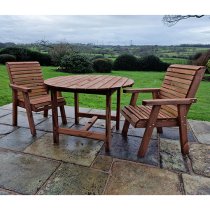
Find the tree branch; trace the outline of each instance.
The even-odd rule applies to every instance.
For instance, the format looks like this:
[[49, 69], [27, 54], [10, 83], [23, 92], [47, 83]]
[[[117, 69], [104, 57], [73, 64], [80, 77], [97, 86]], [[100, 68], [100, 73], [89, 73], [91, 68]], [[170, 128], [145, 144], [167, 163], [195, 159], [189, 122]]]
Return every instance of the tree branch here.
[[172, 26], [176, 24], [178, 22], [185, 19], [192, 18], [201, 18], [205, 15], [165, 15], [162, 20], [164, 24], [166, 24], [168, 26]]

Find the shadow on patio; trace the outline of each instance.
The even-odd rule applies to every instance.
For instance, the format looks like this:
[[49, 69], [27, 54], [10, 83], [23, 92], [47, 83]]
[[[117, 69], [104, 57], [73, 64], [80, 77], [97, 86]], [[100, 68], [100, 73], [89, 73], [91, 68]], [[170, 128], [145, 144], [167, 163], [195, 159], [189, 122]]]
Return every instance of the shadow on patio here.
[[[24, 109], [19, 108], [19, 116], [18, 127], [11, 126], [12, 122], [11, 110], [12, 106], [10, 104], [0, 108], [0, 178], [0, 194], [107, 194], [159, 194], [163, 195], [180, 194], [210, 194], [210, 122], [205, 122], [189, 120], [188, 134], [190, 143], [190, 152], [189, 156], [183, 157], [180, 151], [178, 128], [163, 128], [163, 134], [153, 133], [148, 152], [144, 158], [137, 158], [137, 152], [141, 139], [138, 137], [143, 135], [143, 129], [129, 129], [127, 140], [122, 137], [120, 131], [116, 131], [115, 126], [115, 122], [112, 122], [112, 139], [110, 147], [110, 153], [105, 153], [103, 142], [77, 137], [62, 135], [60, 137], [60, 145], [54, 146], [52, 138], [52, 122], [51, 115], [47, 118], [43, 118], [43, 115], [34, 113], [34, 118], [37, 131], [37, 136], [32, 138], [28, 125], [28, 123]], [[79, 128], [87, 122], [87, 118], [81, 118], [78, 126], [74, 126], [74, 111], [73, 107], [65, 107], [68, 120], [67, 127], [72, 127]], [[91, 129], [97, 131], [104, 129], [104, 120], [98, 120]], [[84, 109], [84, 111], [101, 113], [101, 110], [96, 110]], [[123, 123], [123, 118], [121, 118], [121, 130]]]

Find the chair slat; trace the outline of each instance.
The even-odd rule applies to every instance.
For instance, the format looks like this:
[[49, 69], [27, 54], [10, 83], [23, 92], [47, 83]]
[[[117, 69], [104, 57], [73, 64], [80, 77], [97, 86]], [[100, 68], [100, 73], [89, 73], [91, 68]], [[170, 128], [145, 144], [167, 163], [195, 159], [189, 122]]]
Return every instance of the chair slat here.
[[[26, 87], [32, 88], [32, 90], [29, 94], [29, 97], [32, 98], [36, 97], [40, 95], [46, 95], [47, 93], [46, 89], [44, 85], [44, 81], [42, 73], [40, 64], [37, 62], [8, 62], [7, 64], [8, 70], [10, 77], [10, 82], [17, 85], [22, 85]], [[18, 93], [18, 98], [19, 100], [23, 100], [23, 98], [22, 93]]]
[[195, 70], [191, 70], [187, 69], [188, 70], [184, 69], [176, 68], [169, 67], [167, 71], [169, 72], [173, 72], [182, 74], [195, 75], [196, 71]]
[[193, 75], [183, 74], [171, 72], [166, 72], [166, 75], [172, 77], [180, 78], [188, 80], [192, 80], [194, 78]]

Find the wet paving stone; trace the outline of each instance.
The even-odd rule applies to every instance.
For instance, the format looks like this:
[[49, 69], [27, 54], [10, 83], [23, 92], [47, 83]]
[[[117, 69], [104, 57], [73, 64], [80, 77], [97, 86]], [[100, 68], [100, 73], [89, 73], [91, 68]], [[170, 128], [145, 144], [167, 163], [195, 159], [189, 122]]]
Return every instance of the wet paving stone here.
[[105, 194], [118, 195], [173, 195], [182, 194], [180, 190], [180, 184], [179, 179], [177, 174], [169, 171], [157, 168], [146, 166], [140, 164], [122, 161], [115, 161], [112, 167], [112, 173], [108, 182], [105, 192]]
[[55, 170], [59, 166], [59, 162], [48, 160], [44, 158], [38, 157], [33, 156], [25, 154], [20, 154], [9, 151], [7, 151], [0, 149], [0, 169], [1, 167], [0, 176], [0, 187], [13, 191], [23, 194], [35, 194], [38, 190]]
[[198, 174], [204, 175], [210, 177], [210, 146], [205, 145], [201, 144], [191, 144], [190, 147], [190, 151], [189, 156], [191, 160], [193, 171]]
[[81, 166], [71, 164], [63, 163], [59, 168], [47, 182], [44, 186], [39, 192], [38, 194], [53, 195], [98, 195], [102, 194], [108, 177], [108, 174], [89, 168]]
[[[12, 105], [13, 107], [12, 103], [8, 104], [7, 104], [3, 106], [0, 107], [3, 109], [4, 109], [12, 111]], [[25, 112], [27, 110], [21, 107], [18, 107], [18, 111], [19, 111], [23, 112], [21, 111]]]
[[0, 109], [0, 117], [10, 114], [12, 112], [10, 110]]
[[158, 145], [158, 141], [156, 140], [152, 140], [150, 141], [148, 150], [145, 156], [146, 157], [141, 158], [137, 156], [137, 155], [141, 141], [140, 137], [128, 136], [126, 140], [122, 135], [114, 133], [113, 132], [110, 145], [110, 149], [109, 153], [105, 152], [104, 146], [100, 153], [102, 155], [108, 155], [117, 158], [127, 160], [135, 161], [149, 164], [158, 166], [159, 164]]
[[[48, 132], [52, 132], [53, 130], [53, 128], [52, 117], [51, 117], [47, 119], [41, 123], [36, 126], [36, 129], [39, 130], [45, 131]], [[62, 127], [67, 128], [71, 127], [74, 123], [74, 119], [70, 118], [67, 118], [67, 125], [63, 125], [62, 122], [61, 117], [58, 118], [59, 126]]]
[[[145, 129], [146, 128], [135, 128], [131, 125], [130, 124], [128, 131], [128, 136], [130, 136], [143, 137]], [[123, 127], [124, 123], [124, 120], [121, 120], [120, 123], [120, 129], [118, 130], [117, 131], [115, 126], [112, 130], [113, 133], [116, 133], [121, 134], [122, 132]], [[152, 139], [157, 139], [157, 131], [158, 130], [154, 129], [152, 135]]]
[[113, 158], [109, 156], [98, 155], [92, 166], [92, 168], [98, 169], [104, 171], [108, 172], [110, 168], [113, 161]]
[[22, 151], [28, 146], [34, 142], [43, 135], [45, 134], [45, 132], [37, 130], [37, 134], [36, 136], [32, 136], [30, 130], [31, 129], [24, 128], [20, 128], [0, 139], [0, 147], [3, 148], [19, 151]]
[[[179, 133], [179, 128], [174, 127], [172, 128], [168, 127], [170, 128], [165, 127], [163, 128], [163, 132], [164, 133], [160, 134], [160, 138], [169, 139], [175, 140], [179, 141], [180, 138]], [[191, 130], [189, 128], [188, 131], [188, 141], [191, 142], [196, 142], [196, 140]]]
[[60, 140], [58, 145], [53, 144], [53, 135], [49, 133], [48, 133], [32, 144], [23, 151], [28, 153], [42, 156], [54, 159], [77, 164], [86, 166], [90, 166], [91, 164], [94, 160], [97, 154], [100, 150], [104, 142], [100, 141], [96, 141], [94, 140], [77, 137], [65, 135], [60, 135]]
[[5, 135], [10, 133], [17, 129], [17, 127], [12, 126], [8, 125], [0, 124], [0, 135]]
[[1, 106], [1, 109], [5, 109], [12, 110], [12, 103], [11, 103], [9, 104], [8, 104]]
[[[27, 116], [25, 112], [19, 112], [18, 115], [18, 126], [23, 127], [29, 128], [29, 125]], [[8, 125], [12, 125], [12, 114], [10, 114], [0, 118], [0, 123], [6, 124]], [[34, 113], [33, 115], [34, 119], [34, 122], [36, 126], [37, 124], [42, 122], [48, 118], [44, 118], [43, 115]]]
[[[106, 124], [105, 120], [101, 119], [99, 119], [94, 123], [94, 127], [101, 128], [105, 128], [105, 122]], [[105, 110], [102, 110], [92, 109], [88, 112], [90, 113], [97, 114], [104, 114], [105, 116]], [[81, 120], [79, 122], [80, 125], [84, 125], [88, 122], [90, 118], [81, 118]], [[115, 121], [111, 121], [111, 129], [113, 129], [116, 124], [116, 122]], [[111, 114], [115, 116], [116, 115], [116, 111], [112, 111]]]
[[161, 138], [160, 141], [160, 164], [162, 168], [173, 170], [186, 172], [187, 171], [186, 164], [183, 157], [181, 152], [181, 148], [179, 142], [177, 141], [170, 140]]
[[[106, 124], [105, 120], [99, 119], [94, 123], [94, 125], [92, 126], [99, 128], [105, 128], [105, 122]], [[81, 120], [80, 118], [79, 124], [82, 125], [86, 125], [90, 119], [91, 118], [82, 118]], [[116, 123], [115, 121], [111, 121], [111, 129], [113, 129]]]
[[[73, 105], [72, 107], [68, 106], [63, 107], [65, 108], [66, 116], [67, 117], [71, 118], [75, 118], [75, 113]], [[88, 112], [86, 113], [90, 112], [91, 108], [84, 108], [80, 107], [79, 110], [81, 112]], [[58, 116], [61, 116], [60, 109], [58, 109]], [[49, 115], [52, 115], [52, 110], [49, 110]]]
[[200, 143], [206, 144], [210, 144], [210, 122], [202, 121], [193, 120], [189, 120], [189, 123], [197, 139]]
[[185, 193], [188, 195], [210, 195], [210, 178], [203, 177], [199, 176], [194, 176], [187, 174], [182, 174], [182, 177], [184, 185]]

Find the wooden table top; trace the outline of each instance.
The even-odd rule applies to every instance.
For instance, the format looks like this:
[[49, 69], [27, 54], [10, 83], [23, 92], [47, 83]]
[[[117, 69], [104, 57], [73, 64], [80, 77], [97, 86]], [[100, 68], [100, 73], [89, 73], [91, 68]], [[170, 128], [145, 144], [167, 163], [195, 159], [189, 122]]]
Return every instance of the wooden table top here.
[[101, 75], [77, 75], [75, 76], [61, 76], [45, 80], [44, 82], [48, 87], [53, 88], [60, 90], [74, 91], [76, 90], [80, 91], [84, 91], [93, 90], [91, 91], [112, 90], [117, 89], [121, 87], [128, 87], [133, 85], [134, 84], [134, 80], [124, 77], [117, 76]]

